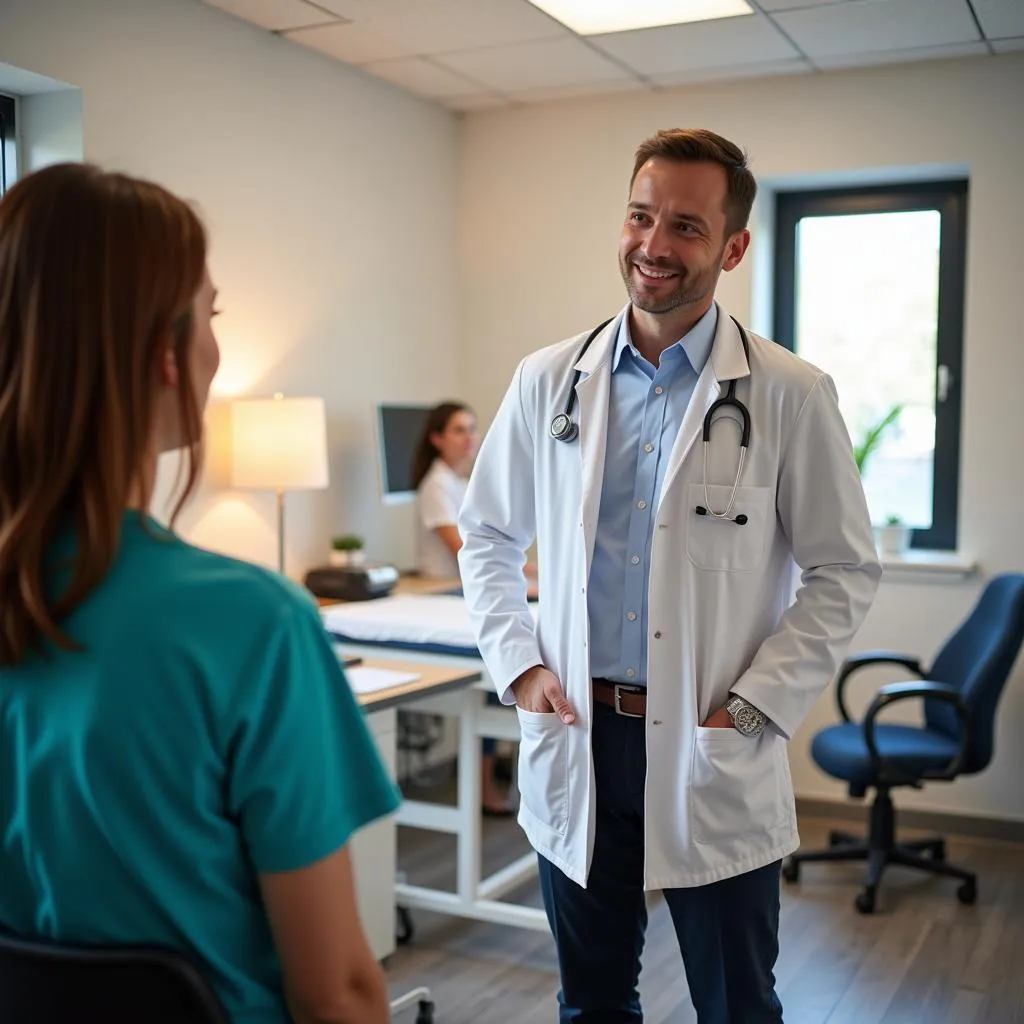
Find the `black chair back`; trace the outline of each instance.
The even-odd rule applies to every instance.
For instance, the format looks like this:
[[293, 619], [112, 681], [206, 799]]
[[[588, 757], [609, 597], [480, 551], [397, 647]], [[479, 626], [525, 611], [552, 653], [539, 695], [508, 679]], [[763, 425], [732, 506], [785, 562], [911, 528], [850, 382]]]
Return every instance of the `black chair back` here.
[[219, 999], [193, 964], [177, 952], [151, 947], [84, 947], [60, 945], [38, 940], [27, 940], [0, 933], [0, 1024], [150, 1024], [230, 1024], [229, 1018]]
[[[1024, 640], [1024, 574], [1010, 573], [992, 577], [969, 616], [944, 645], [927, 674], [927, 679], [956, 686], [970, 712], [968, 747], [964, 770], [968, 773], [979, 772], [988, 766], [994, 753], [994, 723], [997, 706]], [[925, 700], [927, 726], [960, 740], [962, 728], [954, 707], [941, 701]]]

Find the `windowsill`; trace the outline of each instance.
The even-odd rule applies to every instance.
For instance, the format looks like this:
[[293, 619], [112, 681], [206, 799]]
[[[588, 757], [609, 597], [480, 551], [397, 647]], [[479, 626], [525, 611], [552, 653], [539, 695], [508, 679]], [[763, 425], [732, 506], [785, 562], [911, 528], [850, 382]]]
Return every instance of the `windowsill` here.
[[977, 568], [977, 562], [958, 552], [911, 549], [900, 555], [880, 554], [884, 572], [883, 579], [936, 578], [945, 580], [963, 578], [975, 572]]

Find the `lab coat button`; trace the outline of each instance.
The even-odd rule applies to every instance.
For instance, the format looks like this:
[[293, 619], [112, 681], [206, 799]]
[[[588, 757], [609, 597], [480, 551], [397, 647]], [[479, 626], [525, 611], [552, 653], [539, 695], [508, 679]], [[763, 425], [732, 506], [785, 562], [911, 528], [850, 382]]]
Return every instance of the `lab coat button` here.
[[662, 635], [661, 631], [656, 631], [654, 634], [655, 639], [659, 639], [663, 636]]

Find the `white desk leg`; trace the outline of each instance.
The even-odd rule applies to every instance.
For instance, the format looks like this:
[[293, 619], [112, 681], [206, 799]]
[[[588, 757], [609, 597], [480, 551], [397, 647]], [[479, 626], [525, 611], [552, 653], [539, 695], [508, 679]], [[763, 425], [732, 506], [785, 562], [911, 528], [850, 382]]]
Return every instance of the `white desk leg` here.
[[471, 690], [464, 694], [464, 704], [459, 720], [458, 793], [459, 832], [457, 876], [457, 889], [460, 899], [468, 904], [477, 899], [481, 873], [481, 739], [477, 734], [477, 712], [484, 700], [483, 691]]

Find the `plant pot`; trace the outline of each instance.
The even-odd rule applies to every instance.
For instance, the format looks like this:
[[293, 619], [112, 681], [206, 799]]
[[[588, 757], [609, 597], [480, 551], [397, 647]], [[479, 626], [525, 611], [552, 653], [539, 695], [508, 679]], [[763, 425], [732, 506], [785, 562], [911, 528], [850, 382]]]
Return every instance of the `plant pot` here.
[[911, 532], [911, 528], [903, 524], [886, 524], [875, 528], [876, 542], [879, 553], [885, 555], [903, 555], [909, 547]]
[[363, 565], [365, 561], [365, 553], [362, 549], [336, 550], [332, 549], [329, 553], [329, 564], [334, 567], [358, 567]]

